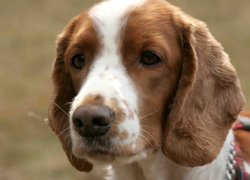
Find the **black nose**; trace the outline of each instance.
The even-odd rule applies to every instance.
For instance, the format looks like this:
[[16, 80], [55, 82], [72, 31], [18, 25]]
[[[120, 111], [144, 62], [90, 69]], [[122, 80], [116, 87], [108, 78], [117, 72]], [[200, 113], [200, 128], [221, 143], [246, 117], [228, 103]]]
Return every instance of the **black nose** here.
[[97, 137], [105, 135], [111, 127], [112, 123], [114, 120], [114, 112], [109, 109], [109, 108], [102, 106], [82, 106], [77, 108], [73, 114], [73, 118], [72, 116], [74, 126], [76, 130], [81, 136], [86, 137]]

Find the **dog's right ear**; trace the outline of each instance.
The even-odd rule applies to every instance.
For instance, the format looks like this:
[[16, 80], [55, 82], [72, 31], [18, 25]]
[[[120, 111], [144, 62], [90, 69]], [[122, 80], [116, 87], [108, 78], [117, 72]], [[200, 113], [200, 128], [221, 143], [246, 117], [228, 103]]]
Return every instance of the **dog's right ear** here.
[[74, 167], [79, 170], [87, 172], [92, 171], [93, 165], [85, 160], [77, 158], [72, 152], [72, 144], [70, 136], [69, 123], [69, 117], [68, 113], [70, 108], [70, 103], [73, 99], [75, 97], [76, 93], [73, 87], [71, 79], [68, 71], [67, 70], [64, 58], [65, 54], [73, 33], [74, 33], [83, 17], [77, 16], [68, 24], [64, 30], [59, 36], [57, 43], [57, 53], [56, 58], [53, 65], [52, 76], [54, 87], [53, 95], [52, 95], [49, 112], [49, 125], [59, 138], [61, 142], [63, 148], [69, 160]]

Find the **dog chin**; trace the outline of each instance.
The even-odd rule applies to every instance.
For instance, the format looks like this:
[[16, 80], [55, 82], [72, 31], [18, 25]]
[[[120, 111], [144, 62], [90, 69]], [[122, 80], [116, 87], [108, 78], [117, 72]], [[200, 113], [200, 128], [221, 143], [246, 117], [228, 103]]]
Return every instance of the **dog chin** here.
[[142, 152], [134, 155], [124, 157], [120, 156], [108, 155], [97, 155], [95, 154], [94, 156], [86, 155], [80, 157], [83, 158], [90, 162], [94, 164], [104, 165], [109, 164], [128, 164], [144, 159], [148, 157], [148, 153], [146, 152]]
[[73, 146], [72, 151], [74, 155], [78, 158], [83, 159], [85, 159], [94, 164], [117, 164], [115, 163], [122, 164], [128, 164], [139, 160], [144, 159], [152, 152], [143, 150], [138, 152], [128, 151], [122, 151], [121, 149], [121, 152], [117, 151], [117, 148], [113, 148], [101, 147], [101, 146], [94, 148], [90, 148], [86, 146], [77, 144], [77, 146]]

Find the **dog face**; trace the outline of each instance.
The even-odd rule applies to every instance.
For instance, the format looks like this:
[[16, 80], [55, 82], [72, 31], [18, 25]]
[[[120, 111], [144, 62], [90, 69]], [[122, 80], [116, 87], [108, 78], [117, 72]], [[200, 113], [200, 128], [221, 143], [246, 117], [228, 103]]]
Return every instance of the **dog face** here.
[[158, 0], [147, 1], [139, 0], [134, 1], [130, 0], [124, 1], [109, 0], [96, 5], [89, 11], [78, 16], [71, 21], [59, 37], [57, 47], [57, 56], [53, 69], [53, 78], [55, 86], [50, 111], [50, 124], [52, 128], [59, 137], [71, 163], [80, 170], [90, 171], [93, 165], [89, 162], [98, 161], [110, 162], [119, 161], [131, 162], [156, 151], [161, 150], [171, 159], [180, 164], [190, 166], [202, 165], [212, 161], [217, 155], [223, 143], [229, 128], [244, 104], [244, 100], [235, 71], [222, 47], [210, 34], [205, 24], [186, 15], [177, 8], [164, 1]]

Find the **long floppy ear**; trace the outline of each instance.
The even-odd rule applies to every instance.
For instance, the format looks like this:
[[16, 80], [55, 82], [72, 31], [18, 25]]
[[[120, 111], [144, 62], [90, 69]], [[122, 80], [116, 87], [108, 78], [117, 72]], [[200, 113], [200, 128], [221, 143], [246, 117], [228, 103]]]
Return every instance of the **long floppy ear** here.
[[53, 66], [53, 70], [52, 79], [53, 77], [54, 90], [51, 101], [49, 113], [49, 123], [53, 131], [56, 133], [60, 140], [63, 148], [66, 153], [69, 160], [74, 167], [79, 170], [87, 172], [92, 171], [93, 165], [83, 159], [80, 159], [74, 156], [72, 152], [72, 144], [70, 136], [69, 127], [69, 117], [68, 113], [70, 108], [70, 103], [73, 99], [76, 93], [73, 87], [71, 79], [69, 73], [65, 67], [64, 55], [70, 40], [72, 34], [77, 27], [80, 20], [80, 16], [72, 20], [64, 30], [62, 34], [59, 37], [57, 43], [57, 56], [54, 62]]
[[238, 114], [242, 109], [245, 102], [237, 75], [235, 70], [231, 64], [228, 56], [224, 51], [222, 46], [213, 37], [204, 23], [183, 14], [183, 17], [179, 16], [175, 21], [177, 28], [180, 32], [183, 59], [182, 70], [173, 106], [164, 125], [164, 139], [163, 151], [170, 159], [179, 164], [192, 167], [206, 164], [214, 160], [218, 154], [223, 144], [231, 125], [236, 119]]

